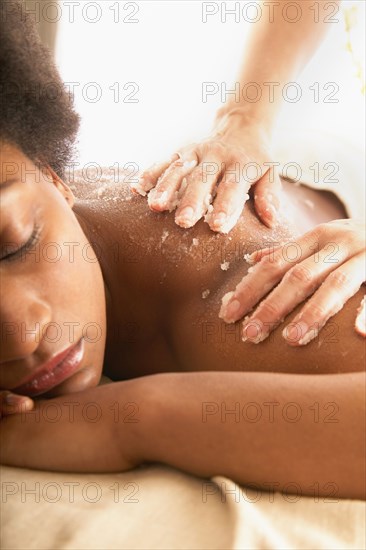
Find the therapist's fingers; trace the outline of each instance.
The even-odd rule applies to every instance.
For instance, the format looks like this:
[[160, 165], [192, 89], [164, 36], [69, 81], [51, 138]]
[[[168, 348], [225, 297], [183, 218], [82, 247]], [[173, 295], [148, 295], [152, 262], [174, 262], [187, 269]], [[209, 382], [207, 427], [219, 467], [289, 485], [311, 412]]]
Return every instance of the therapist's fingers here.
[[[248, 263], [255, 263], [239, 283], [234, 291], [227, 293], [222, 299], [222, 305], [218, 316], [228, 323], [232, 323], [237, 321], [253, 308], [256, 303], [271, 290], [294, 265], [312, 256], [319, 245], [319, 241], [323, 242], [326, 237], [326, 227], [321, 224], [303, 235], [295, 241], [290, 241], [283, 244], [276, 242], [272, 243], [270, 247], [256, 251], [244, 257]], [[342, 252], [336, 246], [336, 253], [333, 254], [331, 263], [338, 262], [347, 254], [347, 248], [342, 246]]]
[[[185, 188], [181, 195], [180, 201], [175, 216], [175, 221], [180, 227], [189, 228], [196, 224], [206, 212], [210, 210], [212, 201], [215, 191], [216, 185], [219, 175], [219, 168], [213, 171], [207, 170], [207, 163], [203, 161], [187, 176]], [[212, 157], [209, 165], [220, 166], [221, 162], [218, 158]]]
[[23, 412], [28, 412], [34, 408], [34, 402], [31, 398], [27, 396], [23, 396], [15, 394], [7, 390], [3, 390], [5, 391], [0, 391], [0, 418], [6, 416], [13, 414], [17, 414]]
[[257, 263], [263, 258], [268, 255], [272, 260], [273, 262], [273, 256], [274, 252], [281, 248], [282, 244], [272, 244], [274, 245], [257, 250], [250, 254], [249, 253], [244, 255], [244, 259], [245, 259], [247, 263], [253, 265]]
[[165, 171], [171, 164], [179, 158], [179, 156], [176, 152], [169, 160], [159, 163], [153, 165], [143, 172], [139, 177], [137, 182], [131, 183], [131, 190], [134, 192], [145, 196], [149, 190], [153, 188], [156, 184], [158, 180]]
[[309, 301], [304, 306], [301, 311], [283, 331], [283, 336], [288, 344], [296, 346], [305, 345], [317, 336], [322, 327], [326, 324], [327, 320], [341, 310], [343, 306], [359, 289], [365, 278], [365, 253], [360, 253], [355, 256], [330, 273], [324, 282]]
[[278, 222], [278, 213], [280, 209], [282, 189], [282, 184], [279, 176], [274, 169], [270, 169], [256, 182], [254, 189], [254, 206], [257, 214], [264, 224], [270, 227], [274, 227]]
[[[245, 258], [250, 263], [260, 258], [254, 266], [250, 267], [247, 273], [239, 283], [234, 290], [224, 295], [219, 315], [225, 322], [230, 323], [236, 322], [248, 312], [275, 286], [279, 283], [285, 274], [294, 264], [304, 260], [313, 254], [313, 247], [312, 249], [313, 238], [312, 233], [308, 232], [296, 242], [289, 242], [282, 246], [276, 243], [262, 251], [257, 251]], [[289, 252], [292, 245], [297, 251], [296, 262], [290, 257]]]
[[247, 274], [239, 283], [234, 290], [224, 295], [219, 315], [226, 323], [233, 323], [240, 319], [244, 314], [248, 312], [281, 280], [288, 267], [281, 254], [277, 254], [273, 259], [268, 256], [264, 257], [259, 263], [249, 269]]
[[357, 333], [365, 337], [366, 337], [366, 301], [365, 297], [364, 297], [357, 312], [357, 314], [355, 324], [355, 329]]
[[[335, 268], [334, 264], [327, 262], [326, 259], [330, 253], [324, 248], [317, 255], [313, 255], [301, 262], [293, 266], [284, 276], [280, 283], [260, 304], [256, 310], [243, 324], [243, 341], [250, 341], [254, 343], [258, 343], [264, 340], [283, 320], [293, 309], [311, 295], [326, 279]], [[338, 261], [343, 262], [347, 257], [347, 252], [343, 248], [343, 254], [339, 254]]]
[[207, 216], [206, 220], [212, 230], [227, 234], [236, 224], [242, 212], [245, 203], [249, 197], [248, 193], [251, 183], [241, 175], [240, 170], [237, 169], [236, 163], [227, 167], [218, 186], [217, 193], [213, 206], [212, 212]]
[[197, 164], [197, 158], [183, 159], [179, 158], [172, 163], [170, 165], [162, 175], [154, 189], [149, 192], [148, 199], [149, 206], [152, 210], [159, 211], [163, 211], [167, 210], [172, 211], [177, 205], [179, 201], [179, 191], [184, 179], [194, 168]]

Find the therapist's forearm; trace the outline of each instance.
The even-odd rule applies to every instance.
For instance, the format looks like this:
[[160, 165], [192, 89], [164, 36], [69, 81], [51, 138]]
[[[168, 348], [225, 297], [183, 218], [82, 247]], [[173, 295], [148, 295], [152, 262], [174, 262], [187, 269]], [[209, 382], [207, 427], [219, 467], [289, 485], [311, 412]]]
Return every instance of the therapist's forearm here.
[[145, 431], [143, 456], [146, 460], [162, 462], [200, 476], [224, 475], [242, 484], [254, 484], [260, 488], [311, 495], [317, 494], [336, 499], [343, 497], [365, 498], [365, 373], [353, 373], [342, 375], [300, 375], [265, 373], [204, 372], [200, 373], [169, 374], [159, 375], [152, 381], [161, 396], [142, 419], [141, 426]]
[[[240, 82], [240, 98], [230, 95], [227, 102], [219, 112], [219, 118], [235, 109], [241, 110], [244, 118], [260, 122], [270, 132], [282, 102], [282, 89], [285, 84], [296, 79], [304, 67], [316, 51], [325, 35], [339, 17], [339, 0], [325, 3], [305, 0], [289, 4], [288, 0], [279, 0], [275, 2], [262, 2], [259, 21], [251, 24], [250, 35], [245, 47], [245, 52], [237, 80]], [[246, 94], [255, 96], [256, 101], [247, 101]], [[246, 87], [249, 83], [255, 83], [255, 88]]]

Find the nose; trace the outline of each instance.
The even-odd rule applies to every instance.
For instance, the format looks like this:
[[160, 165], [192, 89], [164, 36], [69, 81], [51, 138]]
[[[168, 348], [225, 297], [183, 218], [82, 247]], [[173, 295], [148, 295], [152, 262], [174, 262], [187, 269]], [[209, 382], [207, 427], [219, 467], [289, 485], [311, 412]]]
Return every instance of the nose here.
[[33, 354], [39, 345], [45, 332], [46, 326], [51, 320], [51, 307], [33, 291], [23, 291], [21, 295], [17, 292], [20, 288], [14, 288], [14, 280], [11, 292], [9, 287], [7, 293], [1, 292], [0, 318], [1, 332], [0, 362], [11, 361], [24, 358]]

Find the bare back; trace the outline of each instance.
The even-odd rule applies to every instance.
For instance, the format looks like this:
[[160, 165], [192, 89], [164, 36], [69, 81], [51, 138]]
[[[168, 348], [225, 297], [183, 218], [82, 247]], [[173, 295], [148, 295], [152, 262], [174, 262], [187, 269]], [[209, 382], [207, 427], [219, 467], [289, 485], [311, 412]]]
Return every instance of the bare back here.
[[[79, 183], [73, 188], [76, 195], [83, 198], [73, 210], [92, 220], [95, 226], [95, 240], [103, 251], [100, 261], [111, 293], [111, 299], [104, 372], [116, 380], [158, 372], [177, 371], [265, 371], [299, 373], [333, 373], [364, 370], [364, 340], [356, 334], [353, 327], [357, 307], [363, 294], [362, 288], [326, 326], [315, 340], [305, 347], [295, 348], [287, 345], [281, 335], [284, 325], [280, 325], [267, 340], [258, 345], [241, 342], [241, 321], [228, 326], [218, 316], [222, 296], [236, 285], [246, 273], [249, 266], [242, 256], [269, 243], [279, 243], [322, 222], [346, 217], [341, 205], [333, 196], [284, 182], [288, 205], [292, 209], [299, 228], [284, 225], [271, 230], [261, 224], [253, 211], [252, 201], [248, 201], [236, 227], [228, 235], [214, 234], [202, 220], [192, 229], [182, 229], [175, 225], [172, 213], [157, 214], [150, 211], [144, 198], [132, 195], [126, 185], [106, 185], [103, 190]], [[315, 211], [309, 212], [303, 204], [315, 202]], [[300, 306], [285, 319], [288, 324], [299, 310]]]

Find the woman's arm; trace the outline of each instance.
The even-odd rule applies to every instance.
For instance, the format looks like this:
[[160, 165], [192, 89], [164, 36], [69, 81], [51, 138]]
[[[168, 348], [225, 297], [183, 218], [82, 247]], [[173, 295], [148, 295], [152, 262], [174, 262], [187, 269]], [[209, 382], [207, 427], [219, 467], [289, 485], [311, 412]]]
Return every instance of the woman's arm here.
[[[139, 407], [144, 401], [143, 394], [138, 393], [139, 387], [138, 380], [106, 384], [84, 391], [65, 395], [52, 399], [32, 399], [33, 409], [3, 417], [0, 421], [0, 463], [20, 467], [60, 471], [103, 472], [129, 469], [136, 465], [137, 442], [136, 437], [139, 420]], [[139, 403], [133, 400], [138, 396]]]
[[[121, 471], [145, 462], [161, 462], [200, 476], [224, 475], [242, 484], [251, 484], [266, 489], [338, 499], [342, 497], [365, 498], [365, 373], [355, 373], [340, 375], [294, 375], [265, 373], [208, 372], [204, 373], [175, 373], [159, 374], [102, 386], [82, 393], [58, 398], [39, 404], [41, 421], [35, 422], [35, 412], [8, 417], [1, 420], [1, 462], [10, 465], [56, 470], [91, 471]], [[66, 410], [65, 402], [78, 402], [74, 423], [65, 412], [56, 424], [45, 420], [53, 411], [51, 402]], [[102, 412], [98, 422], [91, 422], [99, 406]]]
[[365, 373], [339, 375], [300, 375], [265, 373], [210, 372], [202, 373], [162, 375], [159, 382], [161, 397], [158, 406], [154, 409], [147, 441], [146, 458], [171, 465], [200, 476], [224, 475], [242, 484], [251, 484], [267, 490], [272, 483], [275, 490], [313, 496], [316, 487], [321, 496], [365, 498]]

